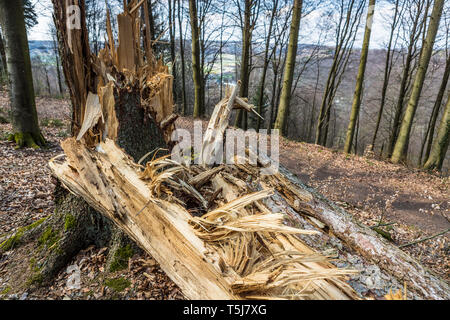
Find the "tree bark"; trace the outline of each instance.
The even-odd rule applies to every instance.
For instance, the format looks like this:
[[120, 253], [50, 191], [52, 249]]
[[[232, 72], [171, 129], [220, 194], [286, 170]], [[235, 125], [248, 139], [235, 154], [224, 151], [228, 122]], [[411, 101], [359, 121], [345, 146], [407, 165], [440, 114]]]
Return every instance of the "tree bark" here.
[[[450, 56], [449, 54], [446, 61], [446, 65], [443, 78], [441, 84], [432, 112], [428, 126], [426, 135], [422, 144], [419, 161], [418, 165], [420, 166], [426, 162], [430, 155], [431, 149], [433, 142], [436, 123], [442, 103], [449, 78], [450, 74]], [[427, 147], [425, 153], [423, 157], [423, 151], [426, 143]], [[422, 159], [424, 160], [422, 163]]]
[[0, 78], [1, 76], [0, 83], [7, 82], [7, 66], [5, 49], [4, 45], [3, 36], [1, 30], [1, 26], [0, 29], [0, 51], [1, 67]]
[[[241, 83], [239, 95], [247, 99], [249, 90], [249, 73], [250, 51], [252, 31], [251, 20], [252, 10], [252, 6], [254, 6], [254, 0], [245, 0], [244, 17], [244, 22], [242, 26], [242, 53], [241, 58], [240, 79]], [[235, 126], [245, 129], [247, 128], [247, 123], [246, 114], [244, 110], [239, 110], [236, 119]]]
[[185, 66], [184, 45], [183, 33], [182, 22], [182, 9], [181, 0], [178, 0], [178, 12], [179, 34], [180, 48], [181, 66], [182, 88], [182, 106], [181, 111], [182, 115], [186, 115], [187, 111], [186, 89], [185, 72], [186, 67]]
[[434, 4], [427, 33], [422, 50], [418, 68], [407, 108], [399, 131], [399, 135], [396, 142], [391, 159], [392, 163], [398, 163], [401, 161], [411, 129], [413, 120], [420, 97], [426, 73], [432, 53], [433, 48], [443, 9], [444, 0], [436, 0]]
[[175, 40], [175, 31], [176, 33], [175, 15], [176, 9], [175, 0], [168, 0], [168, 7], [169, 25], [170, 47], [171, 59], [172, 65], [173, 85], [173, 89], [174, 101], [178, 102], [177, 101], [177, 72], [176, 63]]
[[335, 95], [347, 67], [357, 32], [357, 29], [360, 23], [360, 17], [364, 8], [365, 1], [359, 1], [351, 0], [346, 8], [343, 1], [340, 2], [340, 12], [339, 20], [336, 32], [336, 41], [332, 65], [330, 69], [324, 91], [317, 121], [316, 129], [315, 144], [326, 146], [328, 135], [328, 130], [331, 111]]
[[278, 109], [278, 114], [275, 123], [274, 128], [280, 130], [281, 134], [286, 134], [286, 121], [289, 110], [289, 106], [291, 95], [291, 91], [298, 45], [298, 38], [302, 9], [303, 0], [295, 0], [290, 30], [290, 34], [289, 43], [285, 66], [283, 83], [280, 101]]
[[442, 119], [441, 120], [437, 135], [432, 147], [429, 157], [424, 166], [425, 169], [430, 170], [436, 169], [441, 170], [449, 145], [450, 139], [450, 89], [448, 92], [448, 98]]
[[350, 153], [351, 151], [353, 141], [356, 122], [359, 116], [360, 106], [361, 108], [362, 95], [366, 65], [368, 56], [372, 25], [375, 8], [375, 4], [376, 0], [369, 0], [369, 6], [367, 15], [365, 32], [361, 54], [361, 58], [356, 82], [356, 86], [355, 90], [350, 118], [346, 136], [346, 140], [344, 148], [344, 153]]
[[[274, 0], [269, 25], [265, 46], [265, 50], [263, 70], [261, 77], [259, 90], [258, 101], [258, 113], [262, 116], [263, 108], [265, 82], [270, 60], [269, 51], [270, 44], [270, 40], [272, 37], [272, 31], [275, 18], [276, 12], [278, 8], [278, 0]], [[258, 117], [256, 130], [259, 131], [261, 124], [262, 119]], [[270, 55], [274, 52], [272, 51]]]
[[45, 140], [39, 128], [35, 100], [30, 57], [22, 3], [21, 1], [16, 1], [12, 4], [9, 0], [0, 0], [0, 22], [5, 35], [5, 47], [8, 75], [10, 83], [11, 113], [13, 134], [10, 138], [16, 142], [19, 147], [29, 147], [38, 148], [45, 145]]
[[[409, 81], [412, 79], [413, 75], [412, 68], [412, 64], [414, 56], [414, 49], [416, 44], [418, 40], [418, 35], [421, 31], [422, 28], [425, 29], [425, 22], [427, 14], [424, 15], [424, 21], [420, 24], [421, 9], [422, 11], [424, 3], [418, 3], [417, 12], [413, 22], [412, 28], [410, 36], [407, 55], [400, 86], [399, 95], [397, 101], [392, 127], [391, 133], [389, 139], [387, 153], [387, 157], [390, 158], [394, 149], [395, 144], [398, 137], [398, 133], [401, 123], [401, 117], [403, 113], [405, 99], [407, 95]], [[429, 8], [428, 5], [425, 9], [426, 12], [428, 12]]]
[[204, 112], [202, 93], [204, 90], [204, 85], [202, 79], [202, 74], [200, 69], [201, 65], [200, 58], [200, 52], [199, 35], [198, 20], [197, 9], [195, 0], [189, 0], [189, 7], [190, 17], [192, 45], [192, 67], [193, 71], [194, 91], [195, 96], [194, 99], [194, 106], [193, 117], [199, 117], [203, 116]]

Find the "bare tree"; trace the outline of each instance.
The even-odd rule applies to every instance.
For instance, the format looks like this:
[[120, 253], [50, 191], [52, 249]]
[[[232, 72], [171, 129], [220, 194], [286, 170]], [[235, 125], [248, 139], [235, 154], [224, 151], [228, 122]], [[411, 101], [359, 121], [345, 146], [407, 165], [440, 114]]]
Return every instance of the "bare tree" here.
[[[373, 17], [375, 9], [375, 0], [370, 0], [369, 5], [366, 22], [365, 33], [363, 42], [363, 46], [361, 52], [361, 56], [359, 68], [356, 83], [355, 93], [354, 95], [351, 113], [349, 122], [344, 150], [345, 153], [350, 153], [354, 137], [354, 133], [356, 122], [359, 117], [359, 113], [361, 104], [363, 87], [368, 53], [369, 53], [369, 46], [371, 34], [372, 25]], [[358, 149], [355, 147], [356, 151]]]
[[415, 114], [422, 90], [429, 62], [431, 57], [434, 44], [442, 13], [443, 12], [444, 0], [436, 0], [433, 6], [426, 38], [425, 37], [420, 59], [418, 70], [416, 74], [411, 94], [405, 114], [399, 130], [399, 134], [395, 144], [391, 159], [392, 162], [396, 163], [400, 162], [404, 154], [410, 134], [413, 119]]
[[[366, 1], [348, 0], [339, 0], [334, 9], [337, 11], [338, 19], [336, 23], [335, 40], [335, 46], [332, 65], [329, 72], [324, 91], [317, 121], [315, 143], [326, 146], [327, 140], [331, 111], [336, 93], [349, 62], [357, 32], [360, 24], [362, 13], [364, 9]], [[329, 13], [330, 18], [335, 12], [334, 10]]]

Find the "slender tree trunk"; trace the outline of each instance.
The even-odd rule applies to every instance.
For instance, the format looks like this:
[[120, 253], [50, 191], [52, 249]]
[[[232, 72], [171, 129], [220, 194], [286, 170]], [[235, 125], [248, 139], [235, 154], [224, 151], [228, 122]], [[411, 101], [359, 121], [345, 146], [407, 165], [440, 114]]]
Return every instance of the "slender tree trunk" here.
[[369, 6], [367, 16], [366, 24], [360, 63], [357, 78], [350, 119], [347, 131], [346, 140], [344, 148], [344, 153], [350, 153], [353, 141], [356, 121], [359, 116], [360, 109], [362, 97], [362, 92], [363, 88], [366, 65], [368, 56], [371, 33], [373, 17], [375, 8], [376, 0], [369, 0]]
[[[427, 132], [424, 140], [421, 147], [420, 157], [419, 161], [419, 165], [423, 164], [422, 159], [426, 161], [429, 157], [434, 136], [434, 131], [439, 113], [441, 107], [445, 92], [448, 82], [450, 74], [450, 54], [446, 61], [446, 65], [443, 78], [441, 84], [432, 112], [429, 123], [428, 122]], [[423, 157], [423, 151], [426, 143], [427, 147], [425, 153]]]
[[317, 64], [317, 72], [315, 85], [314, 90], [314, 94], [312, 106], [311, 105], [310, 119], [309, 123], [307, 141], [310, 142], [312, 138], [313, 134], [315, 116], [316, 102], [317, 95], [320, 78], [320, 62], [318, 59]]
[[7, 70], [7, 66], [5, 49], [4, 45], [3, 36], [0, 28], [0, 52], [1, 66], [0, 79], [0, 83], [4, 81], [6, 81], [8, 72]]
[[418, 68], [407, 108], [399, 131], [399, 135], [396, 142], [391, 159], [392, 163], [397, 163], [401, 161], [410, 133], [414, 117], [423, 86], [424, 80], [431, 56], [444, 5], [444, 0], [436, 0], [434, 4], [427, 33], [422, 50]]
[[[261, 116], [263, 106], [265, 82], [268, 68], [270, 59], [269, 56], [269, 52], [270, 40], [272, 36], [272, 30], [275, 17], [278, 6], [278, 0], [273, 1], [273, 7], [270, 19], [268, 32], [265, 45], [265, 49], [264, 62], [262, 74], [260, 82], [259, 93], [258, 98], [258, 112]], [[259, 131], [261, 124], [261, 120], [258, 116], [257, 122], [257, 126], [256, 130]]]
[[[270, 111], [268, 127], [270, 130], [273, 129], [273, 125], [275, 113], [275, 100], [277, 88], [277, 84], [278, 72], [279, 63], [276, 62], [276, 57], [274, 57], [272, 63], [272, 68], [274, 75], [274, 77], [272, 83], [272, 93], [270, 107]], [[276, 45], [275, 43], [274, 54], [276, 54]]]
[[[401, 121], [401, 117], [403, 112], [405, 99], [407, 95], [408, 82], [412, 79], [413, 72], [411, 70], [413, 60], [414, 56], [414, 48], [417, 41], [417, 34], [420, 23], [419, 23], [421, 11], [422, 6], [419, 6], [415, 17], [413, 23], [412, 30], [410, 36], [407, 55], [402, 77], [397, 103], [396, 105], [394, 118], [393, 120], [391, 133], [389, 139], [387, 151], [387, 157], [390, 158], [392, 154], [396, 141], [398, 137], [398, 132], [400, 127]], [[424, 20], [427, 18], [425, 13]], [[428, 6], [425, 10], [428, 11]], [[422, 23], [423, 28], [425, 23]]]
[[222, 100], [223, 96], [223, 27], [224, 13], [226, 12], [223, 12], [221, 22], [222, 22], [220, 34], [220, 46], [219, 51], [220, 71], [220, 80], [219, 78], [220, 84], [220, 88], [219, 101]]
[[393, 45], [393, 40], [396, 27], [398, 25], [397, 20], [398, 22], [399, 8], [399, 0], [397, 0], [395, 6], [395, 11], [393, 21], [391, 27], [390, 37], [387, 50], [385, 66], [384, 74], [384, 78], [381, 97], [380, 107], [378, 112], [376, 124], [372, 140], [371, 147], [370, 147], [372, 152], [375, 147], [376, 140], [381, 122], [382, 117], [386, 100], [387, 91], [390, 79], [391, 72], [392, 68], [393, 53], [394, 51], [392, 47]]
[[184, 45], [183, 35], [182, 20], [182, 7], [181, 2], [182, 1], [178, 0], [178, 16], [180, 44], [181, 69], [182, 83], [182, 115], [186, 115], [187, 111], [186, 89], [185, 72], [185, 66]]
[[[251, 34], [252, 33], [251, 26], [251, 13], [252, 7], [254, 0], [245, 0], [244, 17], [244, 22], [242, 32], [242, 52], [240, 73], [240, 77], [241, 83], [239, 96], [243, 97], [248, 97], [249, 87], [249, 68], [250, 56]], [[244, 116], [244, 110], [239, 110], [236, 119], [235, 125], [241, 128], [246, 129], [247, 126], [246, 119]]]
[[51, 87], [49, 78], [48, 71], [46, 65], [42, 65], [43, 69], [45, 75], [47, 88], [48, 95], [50, 96], [52, 95], [51, 91]]
[[449, 145], [450, 139], [450, 89], [448, 92], [448, 97], [446, 105], [443, 116], [440, 123], [437, 135], [432, 147], [429, 157], [424, 166], [425, 169], [430, 170], [436, 169], [441, 170]]
[[[56, 34], [53, 34], [52, 35], [53, 49], [55, 57], [56, 65], [56, 69], [58, 86], [59, 92], [61, 96], [61, 98], [64, 94], [62, 83], [62, 78], [60, 66], [60, 57], [58, 49], [58, 43], [56, 38]], [[56, 33], [56, 29], [55, 32]]]
[[198, 117], [203, 116], [202, 95], [204, 85], [203, 84], [201, 73], [200, 50], [198, 21], [196, 4], [196, 0], [189, 0], [189, 4], [190, 20], [192, 36], [192, 62], [193, 76], [195, 97], [194, 100], [194, 109], [193, 116]]
[[45, 145], [45, 140], [40, 131], [38, 123], [38, 118], [36, 108], [30, 57], [22, 3], [23, 2], [19, 1], [0, 0], [0, 20], [6, 39], [5, 47], [8, 75], [10, 83], [11, 111], [13, 133], [10, 139], [14, 139], [19, 147], [30, 147], [37, 148]]
[[177, 73], [176, 62], [175, 39], [175, 34], [176, 30], [175, 25], [175, 0], [168, 0], [169, 26], [170, 48], [172, 66], [173, 86], [173, 93], [174, 101], [177, 102]]
[[277, 118], [275, 122], [274, 128], [280, 130], [282, 134], [286, 134], [286, 121], [289, 110], [293, 77], [298, 45], [298, 38], [300, 22], [302, 10], [302, 0], [294, 0], [293, 14], [291, 23], [289, 43], [284, 73], [283, 85], [278, 111]]

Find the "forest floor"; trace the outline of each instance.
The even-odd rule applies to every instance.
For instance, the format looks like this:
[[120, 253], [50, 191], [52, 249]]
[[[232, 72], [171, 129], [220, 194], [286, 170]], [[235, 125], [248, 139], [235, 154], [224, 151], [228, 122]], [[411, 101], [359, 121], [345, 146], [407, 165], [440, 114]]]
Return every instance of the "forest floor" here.
[[[380, 222], [393, 224], [382, 229], [388, 233], [395, 244], [402, 245], [450, 228], [450, 208], [449, 177], [443, 177], [368, 157], [350, 156], [337, 151], [310, 144], [291, 141], [280, 138], [280, 162], [308, 185], [343, 207], [360, 222], [372, 227]], [[0, 122], [0, 242], [20, 228], [51, 214], [54, 210], [53, 197], [54, 183], [47, 164], [49, 159], [61, 153], [59, 142], [69, 135], [70, 108], [67, 101], [47, 98], [37, 98], [37, 107], [42, 130], [49, 143], [49, 148], [38, 150], [27, 149], [15, 150], [13, 144], [6, 140], [11, 128], [10, 124]], [[77, 264], [81, 270], [81, 288], [71, 290], [67, 285], [68, 274], [65, 269], [61, 271], [52, 284], [32, 292], [8, 294], [10, 290], [2, 277], [5, 266], [0, 255], [0, 298], [13, 299], [179, 299], [183, 297], [180, 291], [161, 270], [156, 262], [148, 255], [136, 255], [131, 258], [127, 269], [111, 273], [105, 270], [107, 249], [91, 247], [80, 252], [69, 265]], [[448, 282], [450, 276], [449, 233], [403, 249]], [[0, 91], [0, 115], [10, 108], [6, 93]], [[193, 118], [182, 118], [176, 121], [177, 127], [192, 130]]]

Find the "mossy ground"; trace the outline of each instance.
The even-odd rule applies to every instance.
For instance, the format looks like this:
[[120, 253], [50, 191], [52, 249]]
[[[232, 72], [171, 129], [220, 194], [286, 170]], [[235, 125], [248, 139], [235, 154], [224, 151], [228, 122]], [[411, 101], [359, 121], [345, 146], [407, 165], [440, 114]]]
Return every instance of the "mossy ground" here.
[[129, 244], [127, 244], [127, 245], [118, 249], [117, 250], [114, 255], [112, 261], [110, 265], [109, 271], [112, 272], [119, 271], [125, 269], [128, 265], [128, 260], [133, 256], [134, 252], [133, 247]]
[[26, 232], [35, 228], [44, 222], [47, 218], [43, 218], [27, 226], [18, 229], [16, 233], [12, 236], [0, 244], [0, 250], [4, 251], [8, 251], [14, 248], [15, 247], [19, 246], [22, 238], [25, 233]]
[[117, 292], [121, 292], [123, 291], [131, 285], [131, 282], [123, 277], [121, 277], [117, 278], [109, 279], [105, 280], [105, 284], [110, 288]]
[[59, 128], [64, 127], [64, 123], [62, 120], [58, 119], [45, 118], [41, 121], [40, 125], [46, 127], [50, 127]]

